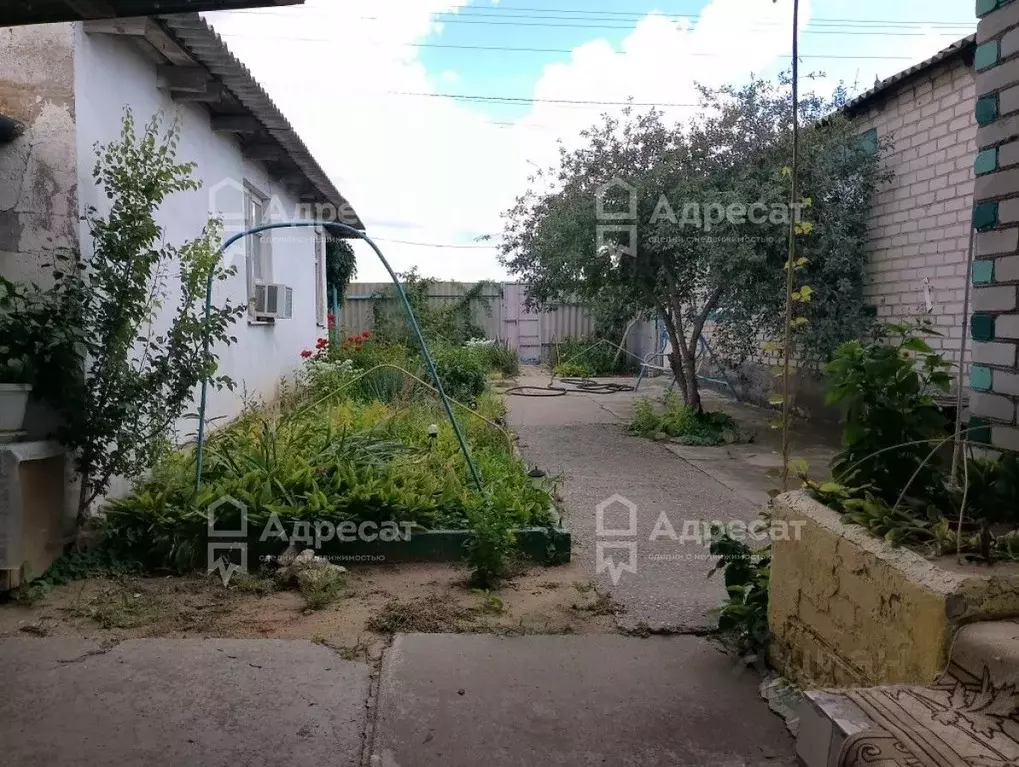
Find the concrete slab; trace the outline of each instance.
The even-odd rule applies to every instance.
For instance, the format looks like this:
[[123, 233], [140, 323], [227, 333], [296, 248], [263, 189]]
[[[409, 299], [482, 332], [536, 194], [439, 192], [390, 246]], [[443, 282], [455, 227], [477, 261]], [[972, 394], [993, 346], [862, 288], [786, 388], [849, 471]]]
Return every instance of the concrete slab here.
[[306, 641], [260, 640], [131, 640], [106, 650], [91, 642], [50, 639], [12, 639], [0, 641], [0, 762], [11, 767], [107, 767], [111, 765], [186, 767], [335, 764], [359, 766], [370, 674], [368, 665], [343, 661], [328, 649]]
[[[565, 520], [574, 537], [574, 559], [586, 563], [592, 578], [626, 608], [618, 623], [630, 630], [645, 624], [653, 630], [703, 631], [717, 626], [712, 610], [726, 597], [720, 577], [706, 578], [715, 560], [694, 534], [701, 522], [755, 522], [775, 483], [766, 473], [774, 461], [771, 443], [714, 447], [692, 447], [656, 442], [626, 434], [625, 428], [635, 396], [661, 397], [668, 380], [661, 378], [642, 384], [641, 391], [602, 395], [575, 393], [553, 399], [508, 397], [510, 427], [520, 436], [519, 447], [526, 461], [562, 478]], [[767, 424], [768, 411], [731, 402], [707, 389], [704, 394], [710, 408], [735, 412], [740, 423]], [[601, 534], [598, 529], [598, 505], [617, 495], [636, 505], [636, 529], [629, 530], [627, 511], [617, 503], [604, 511]], [[811, 466], [826, 467], [828, 449], [805, 442], [796, 454], [817, 459]], [[527, 379], [523, 383], [544, 385], [549, 380]]]
[[793, 743], [782, 722], [757, 695], [758, 676], [749, 669], [735, 674], [732, 659], [697, 637], [532, 636], [508, 638], [455, 635], [398, 635], [385, 661], [379, 692], [379, 711], [373, 739], [372, 764], [379, 767], [545, 765], [595, 765], [753, 767], [796, 765]]

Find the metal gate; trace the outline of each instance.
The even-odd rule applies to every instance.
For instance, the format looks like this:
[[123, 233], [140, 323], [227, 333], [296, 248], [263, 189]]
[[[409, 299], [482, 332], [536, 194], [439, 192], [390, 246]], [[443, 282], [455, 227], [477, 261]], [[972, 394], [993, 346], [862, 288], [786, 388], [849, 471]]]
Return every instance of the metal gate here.
[[525, 305], [526, 297], [526, 286], [514, 283], [504, 283], [503, 288], [503, 318], [505, 339], [510, 347], [517, 349], [519, 359], [526, 363], [535, 363], [540, 360], [542, 349], [540, 314], [528, 311]]

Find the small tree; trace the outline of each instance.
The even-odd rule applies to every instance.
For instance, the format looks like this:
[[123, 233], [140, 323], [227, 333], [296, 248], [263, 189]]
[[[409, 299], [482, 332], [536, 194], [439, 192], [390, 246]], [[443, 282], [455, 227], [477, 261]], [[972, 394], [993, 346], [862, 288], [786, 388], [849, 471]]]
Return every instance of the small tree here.
[[343, 296], [349, 284], [357, 274], [357, 268], [356, 255], [349, 241], [330, 235], [326, 243], [326, 286], [330, 293], [335, 289], [339, 297]]
[[[229, 333], [230, 326], [246, 308], [226, 301], [203, 316], [207, 278], [222, 282], [235, 274], [235, 268], [224, 268], [219, 260], [220, 222], [210, 220], [199, 236], [178, 246], [168, 244], [154, 214], [169, 195], [201, 188], [191, 175], [195, 165], [176, 161], [179, 133], [176, 123], [162, 131], [160, 116], [154, 117], [137, 136], [133, 113], [126, 109], [119, 139], [99, 147], [93, 175], [109, 201], [105, 213], [90, 207], [84, 216], [94, 245], [91, 257], [54, 270], [55, 284], [51, 300], [61, 328], [70, 335], [77, 369], [62, 371], [60, 390], [48, 395], [62, 419], [60, 438], [74, 452], [80, 483], [78, 522], [83, 524], [94, 501], [107, 492], [114, 477], [135, 477], [148, 469], [166, 444], [174, 426], [193, 399], [197, 384], [206, 379], [216, 388], [234, 385], [228, 377], [217, 375], [217, 354], [203, 351], [203, 340], [209, 338], [211, 347], [236, 341]], [[156, 318], [171, 299], [177, 306], [168, 321]], [[169, 271], [179, 272], [171, 290]]]
[[[716, 347], [735, 365], [758, 351], [762, 337], [776, 337], [781, 332], [785, 289], [786, 238], [794, 211], [788, 200], [787, 160], [792, 138], [791, 103], [787, 84], [755, 80], [740, 88], [702, 89], [702, 111], [684, 125], [668, 125], [656, 110], [637, 116], [627, 109], [621, 119], [608, 118], [582, 134], [585, 143], [576, 151], [561, 150], [559, 165], [538, 176], [543, 188], [530, 190], [506, 213], [501, 262], [530, 285], [529, 300], [541, 308], [573, 295], [593, 305], [611, 303], [625, 316], [659, 316], [672, 343], [670, 362], [685, 403], [700, 409], [696, 364], [698, 344], [708, 322], [712, 321]], [[823, 358], [866, 323], [862, 298], [863, 247], [869, 203], [881, 175], [877, 156], [860, 142], [850, 121], [838, 111], [847, 96], [840, 89], [831, 98], [807, 97], [800, 102], [800, 119], [813, 126], [801, 139], [800, 208], [812, 208], [800, 251], [807, 265], [804, 279], [817, 286], [804, 313], [817, 332], [800, 336], [802, 359]], [[627, 254], [628, 236], [614, 241], [603, 226], [620, 226], [620, 219], [599, 220], [598, 211], [625, 211], [635, 202], [637, 216], [631, 222], [637, 232], [635, 257]]]

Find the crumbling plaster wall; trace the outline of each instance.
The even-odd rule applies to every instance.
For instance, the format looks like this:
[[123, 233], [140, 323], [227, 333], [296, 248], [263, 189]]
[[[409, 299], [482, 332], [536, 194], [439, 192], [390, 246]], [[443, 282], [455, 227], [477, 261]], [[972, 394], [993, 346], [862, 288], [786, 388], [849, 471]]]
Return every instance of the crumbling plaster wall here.
[[15, 281], [28, 280], [46, 283], [47, 266], [59, 249], [75, 248], [78, 244], [78, 209], [74, 90], [74, 45], [76, 30], [72, 23], [0, 28], [0, 112], [26, 125], [24, 134], [10, 143], [0, 144], [0, 275]]

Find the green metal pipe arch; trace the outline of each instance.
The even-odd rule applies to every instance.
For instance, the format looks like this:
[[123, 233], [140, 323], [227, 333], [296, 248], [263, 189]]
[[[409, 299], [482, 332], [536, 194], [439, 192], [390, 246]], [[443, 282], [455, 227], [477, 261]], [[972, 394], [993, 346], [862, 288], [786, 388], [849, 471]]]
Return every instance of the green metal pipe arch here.
[[[354, 238], [363, 240], [371, 247], [382, 263], [394, 284], [413, 330], [430, 375], [442, 401], [445, 412], [451, 424], [475, 485], [479, 493], [484, 493], [484, 486], [476, 465], [470, 455], [465, 436], [455, 416], [418, 323], [406, 294], [396, 274], [379, 248], [366, 234], [348, 225], [336, 222], [309, 220], [263, 224], [249, 228], [228, 238], [219, 249], [218, 255], [222, 256], [229, 247], [242, 238], [268, 230], [284, 228], [321, 227]], [[200, 488], [203, 468], [205, 440], [205, 429], [208, 388], [208, 379], [203, 379], [201, 387], [197, 441], [195, 484], [196, 494]], [[207, 281], [204, 312], [206, 322], [210, 319], [214, 271], [210, 271]], [[207, 358], [209, 353], [209, 339], [206, 335], [203, 347], [203, 358]]]

